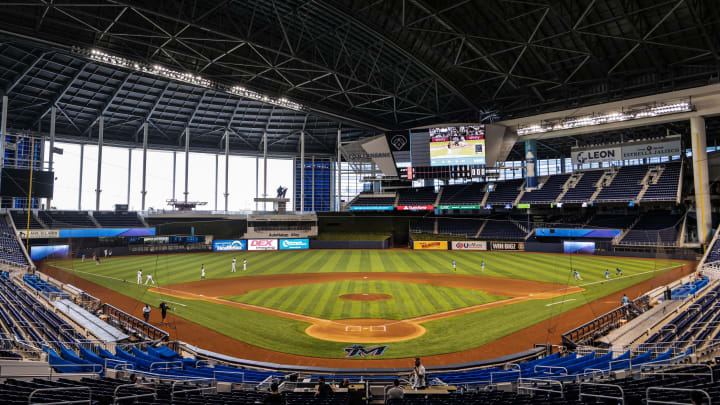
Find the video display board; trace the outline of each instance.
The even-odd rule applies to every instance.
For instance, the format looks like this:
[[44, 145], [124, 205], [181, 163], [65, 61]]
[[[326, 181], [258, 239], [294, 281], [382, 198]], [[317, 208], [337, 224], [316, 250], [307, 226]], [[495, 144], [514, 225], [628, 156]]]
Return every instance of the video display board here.
[[474, 126], [447, 126], [430, 128], [428, 133], [429, 137], [430, 159], [431, 166], [476, 165], [485, 165], [485, 133], [484, 126], [480, 125]]
[[563, 249], [564, 253], [569, 253], [592, 254], [595, 252], [595, 242], [590, 242], [568, 241], [563, 241]]

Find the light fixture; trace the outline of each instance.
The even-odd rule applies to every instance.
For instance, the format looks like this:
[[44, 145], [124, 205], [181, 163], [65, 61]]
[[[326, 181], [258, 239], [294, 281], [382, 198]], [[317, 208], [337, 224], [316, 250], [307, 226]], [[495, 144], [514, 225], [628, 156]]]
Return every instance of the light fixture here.
[[673, 102], [665, 104], [655, 104], [632, 108], [628, 110], [617, 112], [617, 111], [601, 114], [594, 114], [582, 116], [543, 121], [539, 123], [522, 126], [517, 129], [518, 135], [527, 135], [585, 127], [605, 124], [623, 121], [646, 118], [693, 111], [694, 107], [688, 99], [683, 101]]
[[73, 46], [72, 51], [82, 55], [92, 60], [111, 65], [161, 77], [219, 91], [238, 96], [293, 110], [300, 111], [305, 109], [303, 105], [283, 97], [276, 98], [251, 90], [239, 85], [230, 86], [213, 81], [192, 73], [179, 71], [167, 68], [157, 64], [148, 64], [109, 54], [103, 51], [95, 49], [88, 50]]

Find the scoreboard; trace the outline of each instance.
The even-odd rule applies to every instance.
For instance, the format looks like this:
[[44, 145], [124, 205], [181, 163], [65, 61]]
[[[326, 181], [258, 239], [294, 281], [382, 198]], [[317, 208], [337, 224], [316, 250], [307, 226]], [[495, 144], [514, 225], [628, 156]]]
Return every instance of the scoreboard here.
[[482, 177], [486, 177], [485, 166], [481, 165], [453, 165], [449, 166], [424, 166], [399, 168], [400, 174], [400, 178], [409, 180], [424, 179], [465, 179]]

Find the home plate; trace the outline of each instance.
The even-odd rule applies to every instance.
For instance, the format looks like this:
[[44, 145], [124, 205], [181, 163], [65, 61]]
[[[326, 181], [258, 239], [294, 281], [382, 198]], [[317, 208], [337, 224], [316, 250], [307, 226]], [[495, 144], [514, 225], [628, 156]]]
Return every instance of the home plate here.
[[363, 293], [362, 295], [367, 296], [368, 294], [367, 293]]
[[365, 276], [364, 275], [363, 279], [367, 279], [369, 277]]

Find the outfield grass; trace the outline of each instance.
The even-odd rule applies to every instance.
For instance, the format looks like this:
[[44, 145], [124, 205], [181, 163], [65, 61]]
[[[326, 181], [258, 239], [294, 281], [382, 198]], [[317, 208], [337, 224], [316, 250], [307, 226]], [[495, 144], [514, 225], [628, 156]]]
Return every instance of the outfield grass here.
[[[231, 300], [324, 319], [332, 319], [368, 318], [401, 320], [476, 305], [487, 303], [507, 298], [495, 296], [475, 290], [386, 281], [358, 281], [347, 280], [343, 281], [250, 291], [246, 294], [227, 298]], [[389, 300], [365, 302], [342, 300], [340, 296], [353, 293], [371, 293], [386, 294], [393, 297]]]
[[[238, 252], [117, 257], [104, 260], [98, 267], [89, 261], [81, 264], [79, 260], [58, 262], [57, 266], [72, 271], [79, 276], [156, 307], [162, 300], [170, 300], [174, 314], [244, 342], [276, 351], [315, 357], [342, 358], [347, 344], [314, 339], [303, 332], [310, 324], [208, 302], [182, 299], [151, 292], [134, 284], [138, 267], [153, 274], [156, 281], [163, 285], [199, 280], [200, 265], [205, 264], [209, 278], [244, 277], [250, 275], [355, 271], [449, 273], [453, 270], [450, 261], [457, 260], [457, 274], [480, 274], [480, 262], [485, 261], [487, 265], [483, 275], [553, 282], [565, 285], [584, 285], [585, 291], [552, 299], [527, 301], [454, 317], [425, 322], [426, 334], [410, 341], [392, 343], [383, 358], [400, 358], [447, 353], [471, 349], [648, 279], [678, 263], [665, 260], [660, 261], [610, 257], [555, 255], [503, 252], [418, 251], [399, 250], [375, 251], [343, 250], [337, 251]], [[331, 294], [319, 294], [311, 285], [292, 288], [311, 288], [306, 291], [318, 306], [324, 307]], [[248, 259], [248, 272], [230, 273], [230, 262], [233, 257]], [[621, 266], [626, 276], [604, 281], [604, 269], [612, 269]], [[585, 281], [573, 281], [571, 268], [578, 268]], [[545, 336], [537, 336], [537, 342], [545, 342]], [[271, 306], [273, 301], [268, 299], [264, 305]]]

